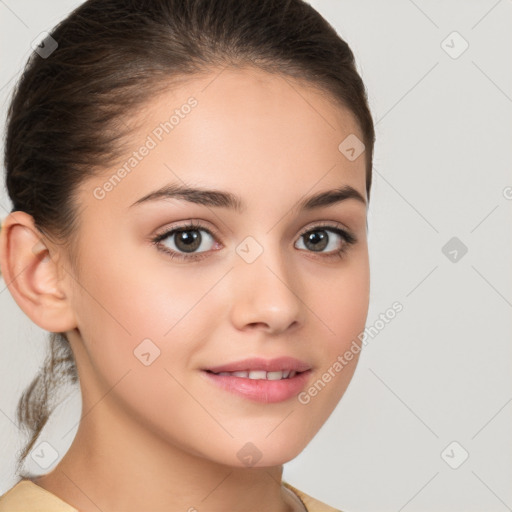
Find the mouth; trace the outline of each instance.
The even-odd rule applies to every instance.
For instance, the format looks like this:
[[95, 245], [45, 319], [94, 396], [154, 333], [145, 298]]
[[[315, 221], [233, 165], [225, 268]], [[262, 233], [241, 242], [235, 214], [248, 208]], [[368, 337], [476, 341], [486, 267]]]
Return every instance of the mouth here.
[[253, 380], [271, 380], [273, 381], [287, 379], [292, 379], [298, 374], [305, 373], [294, 370], [270, 371], [261, 370], [241, 371], [234, 371], [230, 372], [226, 371], [220, 372], [214, 372], [210, 370], [205, 370], [206, 372], [211, 373], [215, 375], [221, 376], [225, 376], [243, 378]]
[[255, 402], [266, 403], [273, 403], [286, 401], [297, 395], [305, 386], [312, 371], [311, 365], [304, 361], [299, 360], [293, 357], [284, 356], [272, 359], [268, 359], [256, 357], [237, 361], [218, 366], [203, 369], [201, 373], [206, 378], [208, 382], [214, 384], [224, 392], [229, 392]]

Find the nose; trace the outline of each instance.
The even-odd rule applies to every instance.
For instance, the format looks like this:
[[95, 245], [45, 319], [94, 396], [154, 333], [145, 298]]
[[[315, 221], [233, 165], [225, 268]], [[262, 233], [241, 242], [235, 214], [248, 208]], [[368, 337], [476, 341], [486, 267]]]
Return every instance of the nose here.
[[232, 273], [232, 298], [231, 321], [238, 330], [260, 329], [269, 334], [276, 334], [296, 328], [303, 323], [305, 308], [303, 300], [300, 296], [300, 281], [293, 266], [286, 264], [276, 250], [271, 251], [268, 247], [254, 262], [248, 263], [242, 260], [238, 261], [236, 267]]

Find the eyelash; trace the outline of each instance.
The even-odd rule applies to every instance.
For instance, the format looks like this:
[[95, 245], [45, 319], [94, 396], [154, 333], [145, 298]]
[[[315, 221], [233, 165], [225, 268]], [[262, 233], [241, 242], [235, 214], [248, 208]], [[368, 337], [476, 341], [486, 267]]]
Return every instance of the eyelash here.
[[[201, 230], [205, 231], [216, 240], [216, 232], [206, 227], [198, 222], [192, 221], [184, 225], [175, 227], [162, 233], [156, 235], [151, 241], [158, 249], [169, 255], [171, 259], [175, 258], [181, 260], [199, 261], [207, 257], [210, 251], [205, 251], [198, 253], [180, 253], [171, 249], [161, 246], [160, 242], [181, 231], [197, 231]], [[305, 229], [299, 234], [299, 239], [305, 235], [317, 231], [330, 231], [336, 233], [344, 240], [341, 249], [328, 253], [320, 257], [327, 258], [333, 258], [338, 257], [342, 260], [349, 248], [357, 242], [357, 238], [351, 233], [337, 224], [319, 224]], [[306, 251], [314, 253], [316, 251]]]

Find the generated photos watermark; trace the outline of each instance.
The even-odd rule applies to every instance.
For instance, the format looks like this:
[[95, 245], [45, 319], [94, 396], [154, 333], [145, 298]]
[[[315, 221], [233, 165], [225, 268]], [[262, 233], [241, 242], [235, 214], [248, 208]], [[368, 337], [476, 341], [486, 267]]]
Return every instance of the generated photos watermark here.
[[199, 104], [195, 97], [190, 97], [180, 108], [176, 108], [168, 120], [163, 121], [156, 126], [146, 138], [145, 142], [126, 160], [122, 166], [117, 169], [101, 186], [96, 187], [93, 191], [93, 195], [97, 200], [102, 200], [131, 172], [135, 169], [144, 158], [150, 154], [164, 138], [167, 135], [179, 125], [183, 119], [193, 111], [191, 110]]
[[397, 316], [397, 314], [403, 310], [403, 306], [399, 301], [395, 301], [385, 312], [380, 314], [378, 319], [374, 321], [372, 325], [366, 327], [357, 337], [359, 344], [356, 339], [352, 340], [351, 346], [344, 353], [339, 355], [336, 359], [315, 383], [312, 384], [307, 390], [303, 391], [297, 395], [297, 399], [302, 405], [306, 405], [325, 388], [327, 384], [337, 376], [343, 369], [361, 350], [362, 345], [366, 346], [370, 338], [373, 339]]

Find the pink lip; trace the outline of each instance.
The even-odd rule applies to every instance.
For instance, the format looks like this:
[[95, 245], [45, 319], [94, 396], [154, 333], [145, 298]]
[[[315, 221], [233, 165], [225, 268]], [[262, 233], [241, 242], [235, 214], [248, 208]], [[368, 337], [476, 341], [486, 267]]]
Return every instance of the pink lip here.
[[[311, 372], [311, 370], [307, 370], [297, 374], [294, 377], [280, 380], [253, 379], [223, 375], [219, 375], [203, 370], [202, 373], [207, 379], [226, 390], [239, 395], [256, 402], [267, 403], [274, 403], [287, 400], [297, 395], [305, 386]], [[236, 370], [222, 370], [225, 371], [238, 371]]]
[[[250, 358], [204, 369], [202, 373], [212, 382], [226, 390], [257, 402], [268, 403], [274, 403], [283, 401], [297, 395], [304, 387], [311, 372], [311, 365], [303, 361], [290, 357], [279, 357], [274, 359]], [[250, 371], [259, 371], [270, 372], [288, 370], [298, 372], [294, 377], [279, 380], [253, 379], [217, 374], [221, 372]]]
[[290, 357], [280, 357], [275, 359], [251, 358], [213, 367], [206, 368], [204, 369], [215, 373], [241, 371], [257, 371], [257, 370], [270, 372], [275, 371], [282, 371], [289, 370], [299, 372], [304, 372], [311, 369], [311, 365], [303, 361]]

